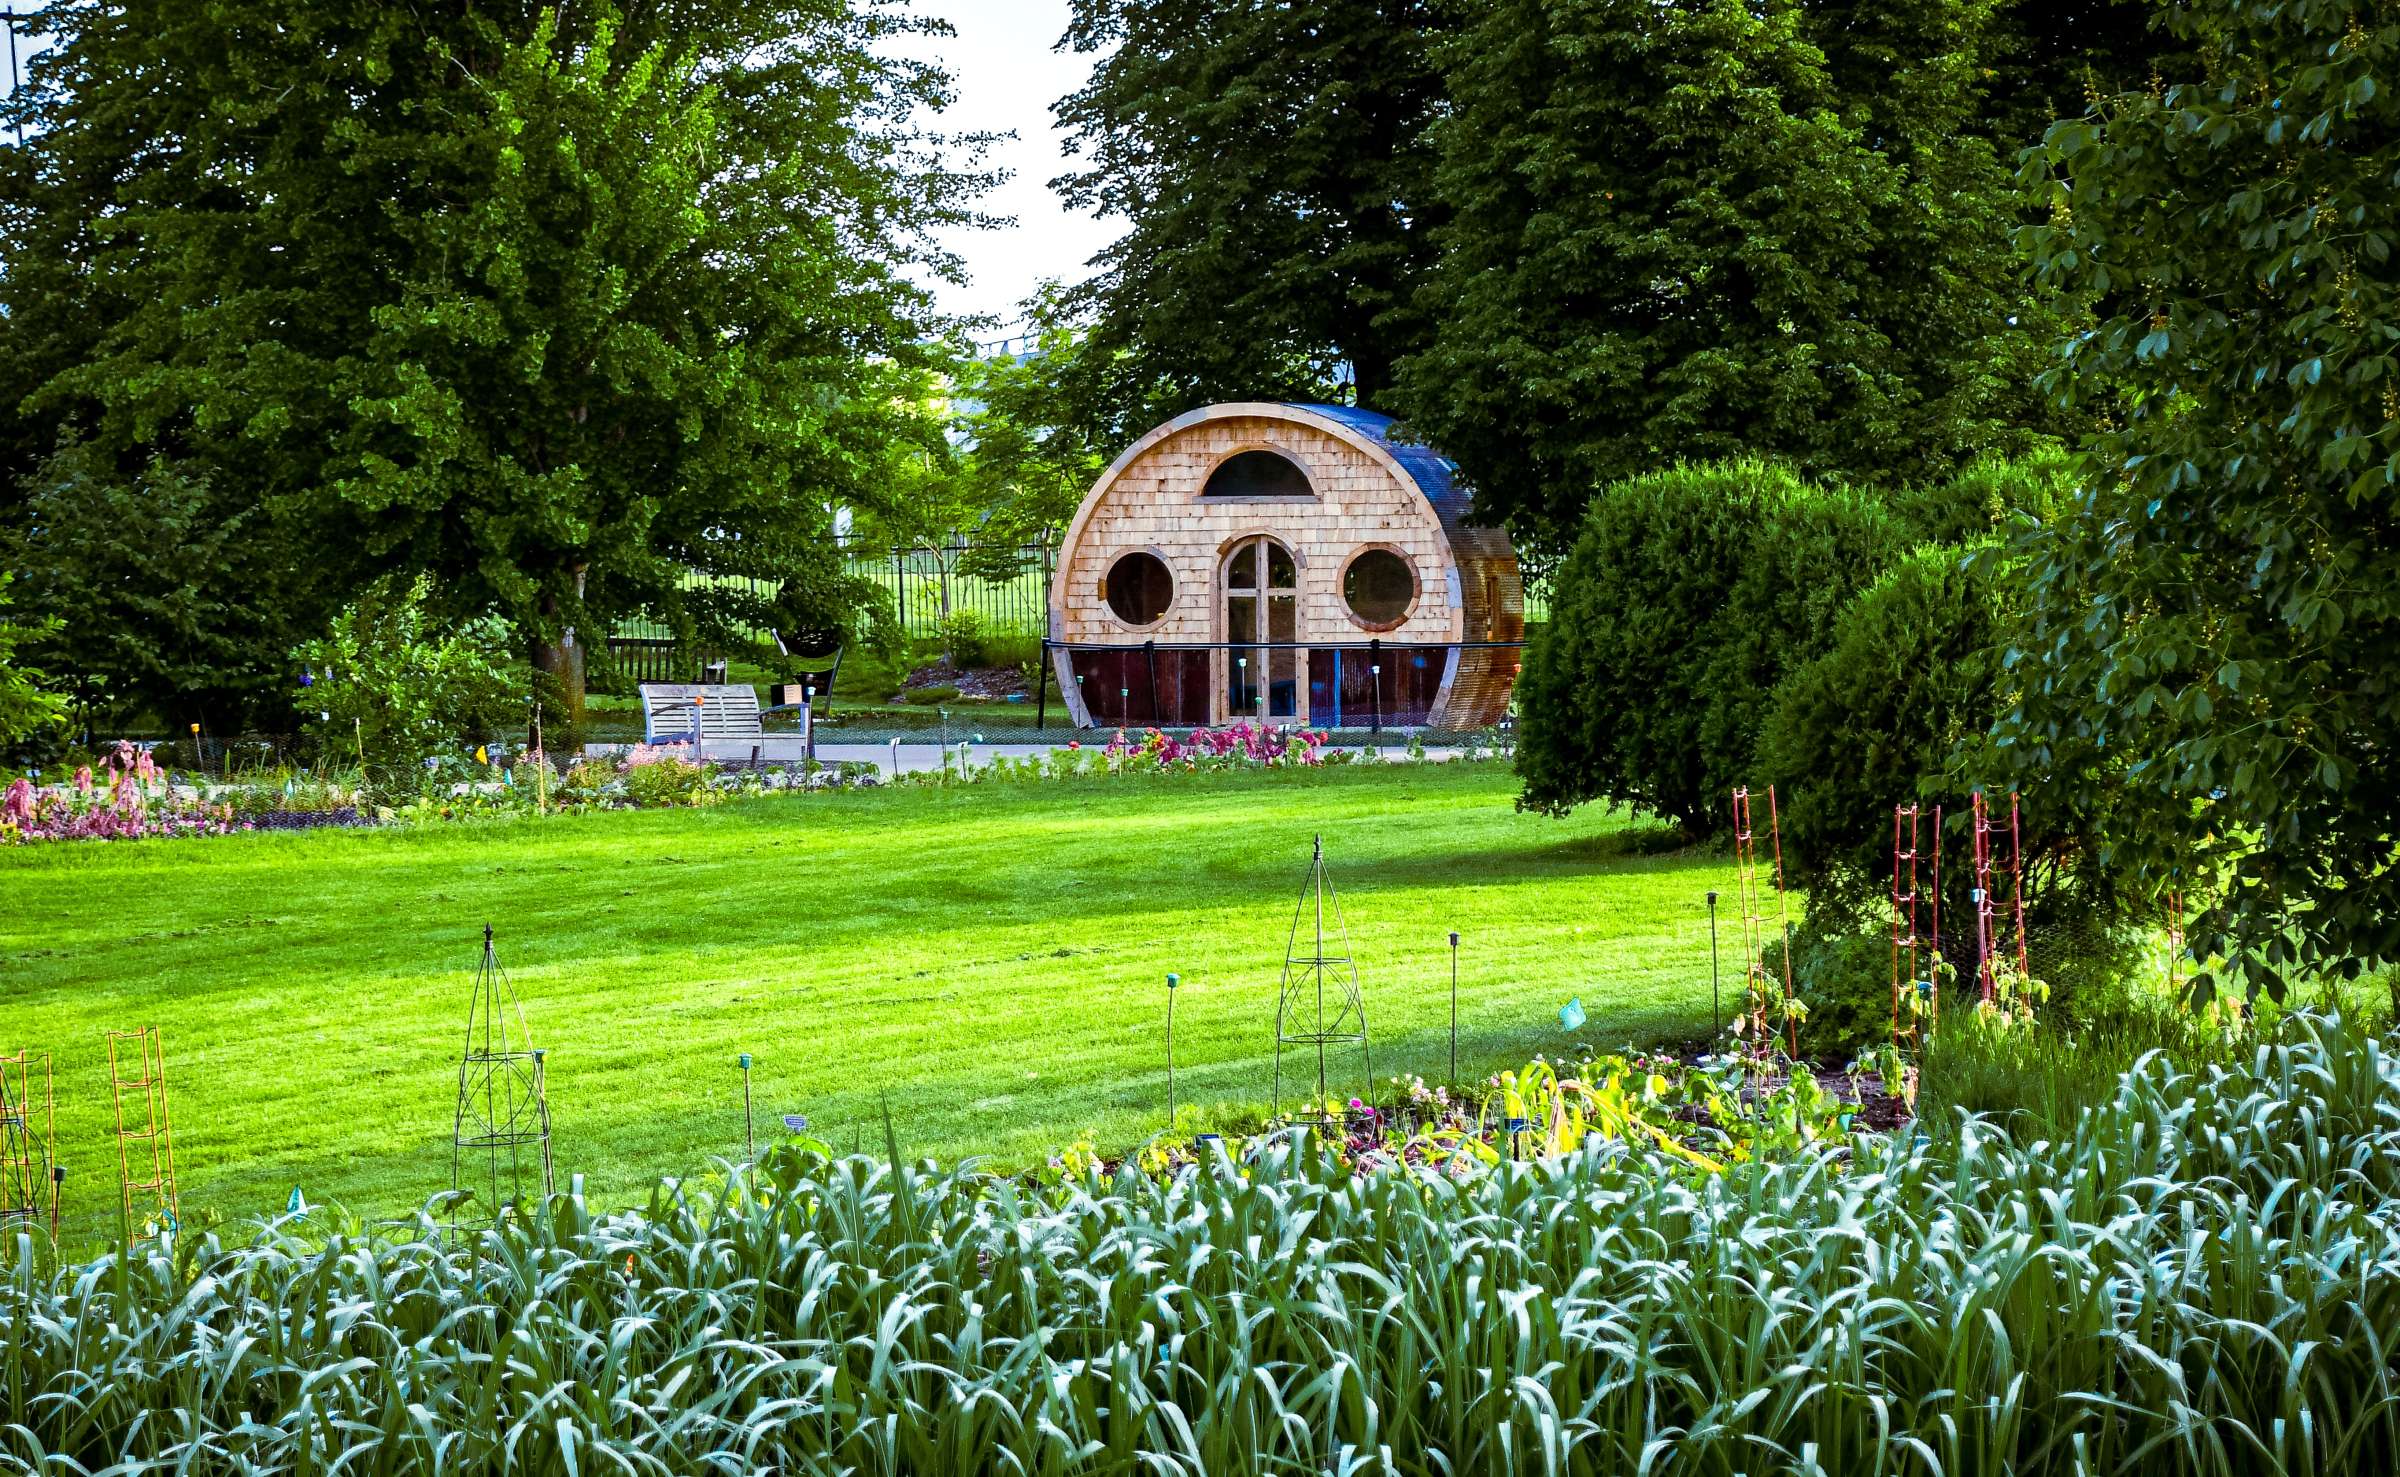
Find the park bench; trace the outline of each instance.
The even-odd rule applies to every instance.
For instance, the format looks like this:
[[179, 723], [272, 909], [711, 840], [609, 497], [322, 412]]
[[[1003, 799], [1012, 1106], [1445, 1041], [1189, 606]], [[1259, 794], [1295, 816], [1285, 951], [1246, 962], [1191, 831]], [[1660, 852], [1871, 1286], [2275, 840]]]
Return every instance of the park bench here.
[[755, 691], [746, 684], [688, 683], [646, 683], [638, 686], [644, 714], [644, 742], [650, 744], [693, 744], [695, 718], [699, 729], [694, 757], [764, 758], [775, 762], [808, 757], [812, 735], [807, 707], [801, 705], [801, 733], [767, 735], [762, 726], [762, 711]]

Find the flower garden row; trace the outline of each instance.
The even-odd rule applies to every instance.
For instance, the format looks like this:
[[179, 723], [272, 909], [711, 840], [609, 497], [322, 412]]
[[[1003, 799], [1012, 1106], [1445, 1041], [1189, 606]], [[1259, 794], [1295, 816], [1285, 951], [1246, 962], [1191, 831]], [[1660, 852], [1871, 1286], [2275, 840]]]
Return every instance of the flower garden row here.
[[510, 754], [485, 747], [426, 759], [421, 767], [376, 781], [358, 770], [276, 769], [231, 781], [177, 775], [159, 767], [150, 748], [120, 740], [62, 782], [44, 783], [38, 772], [17, 777], [0, 796], [0, 842], [176, 838], [335, 826], [436, 822], [515, 814], [700, 806], [746, 796], [887, 784], [930, 785], [1151, 776], [1246, 770], [1304, 769], [1348, 761], [1350, 753], [1328, 747], [1325, 732], [1244, 723], [1177, 736], [1151, 729], [1088, 746], [1078, 740], [1033, 756], [977, 758], [969, 743], [944, 751], [940, 767], [888, 778], [872, 764], [757, 766], [695, 762], [681, 746], [638, 745], [610, 758], [554, 756], [530, 749]]

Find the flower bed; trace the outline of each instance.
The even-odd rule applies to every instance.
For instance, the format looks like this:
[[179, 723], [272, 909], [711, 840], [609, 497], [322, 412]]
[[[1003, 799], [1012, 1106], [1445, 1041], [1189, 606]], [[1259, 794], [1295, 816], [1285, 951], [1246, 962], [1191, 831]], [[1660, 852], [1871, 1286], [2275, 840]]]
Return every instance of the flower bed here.
[[232, 803], [205, 801], [177, 790], [156, 767], [148, 751], [120, 742], [109, 751], [96, 773], [91, 765], [77, 769], [70, 786], [39, 788], [26, 776], [14, 780], [0, 798], [0, 841], [117, 840], [226, 834], [255, 828], [254, 822], [239, 817]]

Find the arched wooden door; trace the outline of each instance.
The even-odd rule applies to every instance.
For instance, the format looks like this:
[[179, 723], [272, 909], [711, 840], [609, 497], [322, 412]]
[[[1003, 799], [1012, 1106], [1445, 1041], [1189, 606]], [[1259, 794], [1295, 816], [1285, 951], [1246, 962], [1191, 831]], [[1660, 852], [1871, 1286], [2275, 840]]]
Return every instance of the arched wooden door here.
[[1230, 545], [1221, 564], [1221, 629], [1230, 649], [1220, 654], [1218, 721], [1247, 718], [1268, 722], [1305, 722], [1305, 654], [1289, 645], [1297, 641], [1297, 564], [1289, 548], [1270, 536], [1252, 534]]

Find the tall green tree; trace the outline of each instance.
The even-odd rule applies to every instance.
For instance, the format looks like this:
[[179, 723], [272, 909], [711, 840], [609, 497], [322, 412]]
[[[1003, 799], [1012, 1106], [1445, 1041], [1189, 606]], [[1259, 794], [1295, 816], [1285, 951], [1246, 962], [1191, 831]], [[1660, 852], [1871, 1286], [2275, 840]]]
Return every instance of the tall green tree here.
[[65, 716], [65, 698], [49, 689], [46, 674], [19, 661], [19, 649], [29, 641], [49, 634], [59, 623], [55, 620], [28, 623], [12, 618], [9, 586], [13, 577], [0, 570], [0, 747], [12, 746], [42, 730], [59, 724]]
[[2011, 661], [2026, 674], [2022, 703], [1997, 732], [2023, 771], [2091, 796], [2122, 790], [2106, 858], [2131, 890], [2185, 893], [2194, 953], [2225, 958], [2247, 984], [2280, 992], [2293, 962], [2356, 968], [2400, 957], [2400, 791], [2390, 782], [2400, 722], [2400, 357], [2400, 96], [2400, 17], [2330, 0], [2162, 6], [2166, 34], [2193, 57], [2189, 67], [2052, 127], [2025, 177], [2051, 216], [2025, 233], [2043, 281], [2096, 306], [2093, 325], [2067, 342], [2046, 382], [2066, 412], [2100, 428], [2086, 447], [2089, 476], [2076, 505], [2026, 544], [2033, 618]]
[[1096, 59], [1090, 81], [1054, 109], [1085, 164], [1054, 183], [1073, 206], [1123, 217], [1128, 226], [1072, 300], [1092, 321], [1092, 351], [1083, 364], [1087, 416], [1095, 438], [1116, 443], [1167, 416], [1214, 399], [1331, 398], [1346, 371], [1360, 404], [1380, 403], [1402, 358], [1423, 345], [1428, 327], [1415, 299], [1434, 256], [1430, 232], [1440, 219], [1426, 134], [1443, 96], [1430, 45], [1446, 26], [1437, 0], [1076, 0], [1063, 46]]
[[1931, 480], [1986, 448], [2011, 446], [2040, 409], [2029, 383], [2052, 336], [2037, 297], [2020, 284], [2007, 237], [2019, 205], [1985, 120], [1989, 0], [1930, 0], [1901, 7], [1806, 7], [1789, 0], [1489, 0], [1439, 53], [1448, 77], [1449, 108], [1436, 124], [1441, 259], [1421, 300], [1430, 320], [1430, 347], [1402, 364], [1394, 406], [1411, 428], [1462, 463], [1488, 516], [1504, 517], [1537, 559], [1563, 554], [1592, 488], [1684, 458], [1772, 453], [1808, 473], [1884, 485]]
[[890, 386], [934, 356], [934, 314], [911, 270], [955, 271], [928, 233], [969, 218], [981, 178], [917, 122], [947, 97], [943, 73], [894, 57], [896, 42], [939, 27], [882, 0], [597, 0], [392, 6], [360, 0], [233, 0], [201, 8], [55, 7], [59, 40], [12, 109], [33, 131], [9, 161], [3, 366], [34, 388], [11, 438], [21, 459], [64, 426], [126, 476], [161, 455], [205, 473], [211, 488], [322, 577], [309, 594], [322, 617], [371, 573], [423, 570], [448, 610], [504, 612], [571, 704], [581, 696], [575, 632], [642, 609], [684, 626], [740, 624], [739, 597], [686, 581], [688, 571], [773, 576], [816, 569], [832, 506], [876, 496], [866, 481], [911, 405]]

